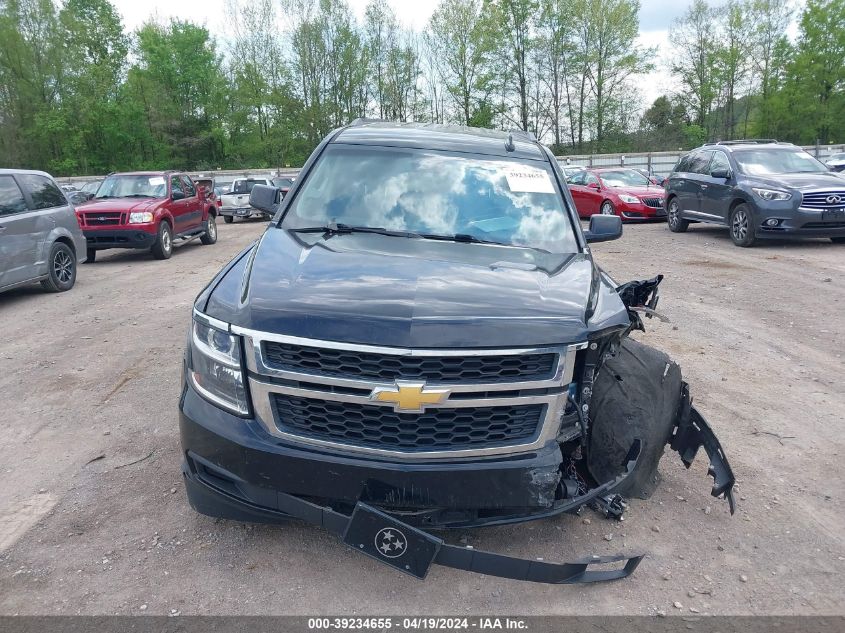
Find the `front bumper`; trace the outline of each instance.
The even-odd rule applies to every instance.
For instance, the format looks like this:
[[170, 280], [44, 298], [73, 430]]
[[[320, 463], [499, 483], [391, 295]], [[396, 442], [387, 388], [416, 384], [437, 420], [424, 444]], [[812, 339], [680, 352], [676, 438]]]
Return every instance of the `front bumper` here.
[[84, 230], [87, 248], [97, 250], [114, 248], [145, 249], [152, 247], [156, 240], [158, 234], [148, 232], [142, 228], [129, 228], [115, 229], [111, 228], [107, 230]]
[[[808, 209], [802, 207], [785, 209], [772, 204], [772, 208], [762, 208], [758, 206], [755, 210], [756, 237], [763, 239], [809, 238], [820, 238], [845, 237], [845, 208], [824, 210]], [[779, 224], [774, 227], [765, 226], [766, 220], [771, 219], [779, 220]]]
[[619, 207], [619, 212], [624, 220], [666, 219], [665, 200], [664, 205], [660, 207], [653, 207], [642, 203], [638, 204], [622, 203]]
[[[205, 401], [187, 382], [180, 406], [180, 430], [185, 459], [185, 475], [190, 494], [204, 485], [208, 492], [222, 492], [247, 507], [259, 507], [263, 509], [254, 520], [267, 521], [269, 513], [278, 512], [277, 493], [302, 496], [349, 510], [360, 500], [400, 514], [413, 524], [434, 527], [464, 527], [529, 520], [558, 512], [555, 499], [560, 478], [561, 451], [554, 441], [536, 451], [503, 457], [399, 462], [317, 450], [285, 443], [269, 434], [258, 421], [235, 416]], [[205, 496], [190, 499], [198, 511], [215, 516], [221, 516]], [[230, 518], [246, 520], [242, 507], [236, 515], [224, 514]], [[232, 509], [228, 502], [221, 510]]]

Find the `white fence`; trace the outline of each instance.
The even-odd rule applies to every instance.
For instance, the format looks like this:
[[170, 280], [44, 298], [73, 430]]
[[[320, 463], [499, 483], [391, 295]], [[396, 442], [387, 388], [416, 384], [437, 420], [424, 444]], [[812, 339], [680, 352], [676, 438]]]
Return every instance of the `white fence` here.
[[[594, 167], [626, 166], [643, 168], [657, 174], [668, 175], [681, 157], [690, 150], [682, 151], [633, 153], [561, 155], [556, 158], [563, 164], [580, 165]], [[187, 172], [194, 178], [213, 178], [218, 181], [229, 182], [239, 177], [256, 176], [295, 176], [300, 172], [299, 168], [231, 170], [215, 170], [200, 172]], [[845, 145], [826, 145], [822, 146], [806, 146], [802, 148], [823, 162], [830, 156], [836, 153], [845, 152]], [[102, 179], [104, 176], [58, 177], [59, 183], [71, 183], [78, 186], [86, 182]]]

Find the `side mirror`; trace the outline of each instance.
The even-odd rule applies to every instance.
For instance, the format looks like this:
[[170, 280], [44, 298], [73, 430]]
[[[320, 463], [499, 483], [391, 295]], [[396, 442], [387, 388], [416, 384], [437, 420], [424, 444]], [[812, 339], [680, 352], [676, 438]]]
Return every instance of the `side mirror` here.
[[171, 196], [171, 200], [175, 201], [185, 199], [186, 195], [183, 191], [172, 191]]
[[623, 233], [622, 219], [618, 216], [604, 215], [594, 215], [590, 217], [589, 229], [584, 232], [585, 239], [588, 243], [614, 240], [620, 238]]
[[600, 190], [600, 184], [596, 182], [591, 182], [587, 184], [587, 187], [592, 189], [599, 190]]
[[731, 170], [727, 168], [719, 168], [711, 171], [710, 176], [715, 179], [724, 179], [726, 180], [731, 178]]
[[277, 187], [255, 184], [250, 193], [249, 203], [251, 207], [268, 214], [275, 214], [277, 205], [281, 199], [281, 190]]

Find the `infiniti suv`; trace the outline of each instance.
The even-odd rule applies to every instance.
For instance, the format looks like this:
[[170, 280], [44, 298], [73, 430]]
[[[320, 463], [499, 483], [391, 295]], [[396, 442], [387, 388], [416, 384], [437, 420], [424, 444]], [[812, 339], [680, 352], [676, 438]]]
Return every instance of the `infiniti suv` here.
[[795, 145], [768, 140], [742, 140], [706, 144], [683, 157], [673, 170], [666, 185], [667, 223], [670, 231], [684, 233], [692, 222], [703, 222], [728, 226], [732, 240], [737, 246], [750, 247], [759, 239], [818, 237], [829, 238], [836, 243], [845, 243], [845, 179], [829, 170], [826, 166]]

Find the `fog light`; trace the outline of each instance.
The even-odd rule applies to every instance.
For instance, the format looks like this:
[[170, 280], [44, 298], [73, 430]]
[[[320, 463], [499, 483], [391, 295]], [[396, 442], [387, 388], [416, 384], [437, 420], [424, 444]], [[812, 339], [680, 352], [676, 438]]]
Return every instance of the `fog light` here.
[[779, 225], [781, 221], [780, 219], [770, 218], [765, 221], [765, 225], [771, 227], [775, 227]]

